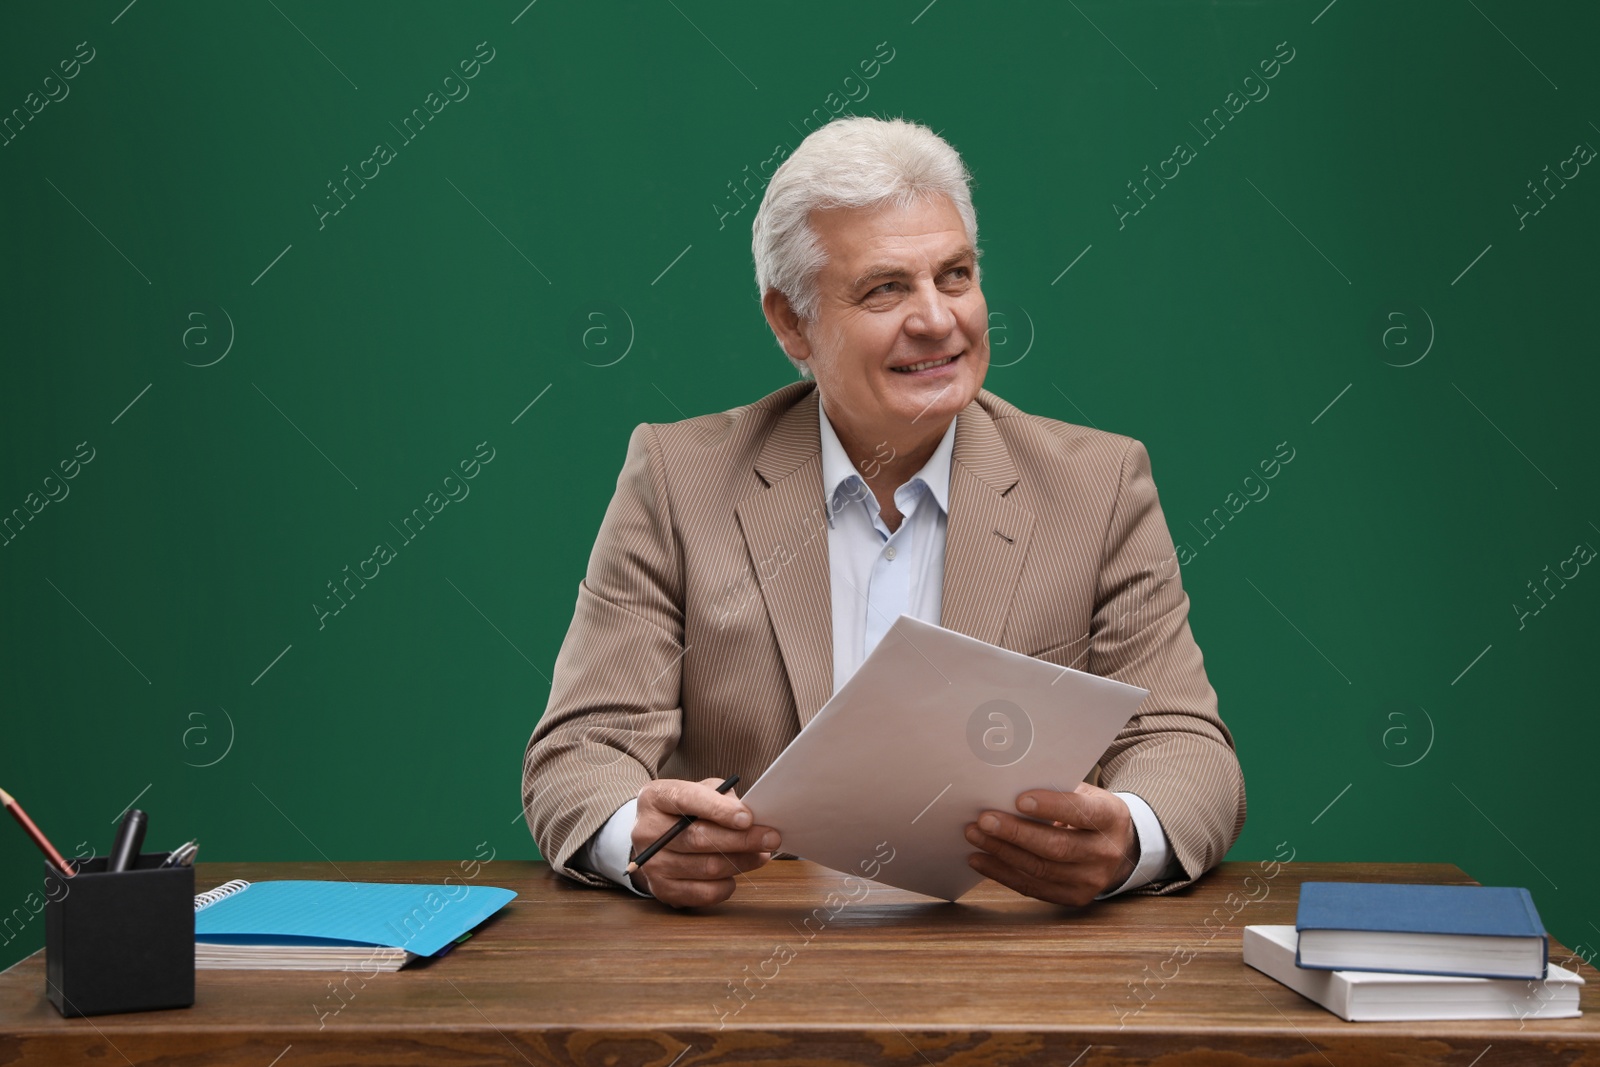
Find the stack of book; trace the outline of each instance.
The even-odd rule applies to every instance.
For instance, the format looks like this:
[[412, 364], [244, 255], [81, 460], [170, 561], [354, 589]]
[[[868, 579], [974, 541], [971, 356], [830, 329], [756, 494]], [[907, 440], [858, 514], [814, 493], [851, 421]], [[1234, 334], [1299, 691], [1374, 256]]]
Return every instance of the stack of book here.
[[1578, 1017], [1581, 976], [1548, 960], [1548, 937], [1526, 888], [1466, 886], [1304, 882], [1295, 926], [1249, 925], [1244, 930], [1243, 961], [1348, 1021], [1406, 1021], [1476, 1019], [1544, 1019]]

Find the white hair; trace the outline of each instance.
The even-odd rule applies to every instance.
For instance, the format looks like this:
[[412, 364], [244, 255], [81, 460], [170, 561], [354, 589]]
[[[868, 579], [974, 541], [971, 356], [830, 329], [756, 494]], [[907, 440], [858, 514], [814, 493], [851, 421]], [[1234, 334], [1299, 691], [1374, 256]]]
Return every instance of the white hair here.
[[[948, 197], [959, 213], [975, 255], [979, 254], [976, 217], [970, 190], [971, 176], [955, 148], [927, 127], [904, 120], [855, 116], [838, 118], [809, 134], [771, 177], [752, 225], [752, 246], [759, 300], [770, 289], [781, 291], [803, 321], [815, 321], [819, 305], [818, 276], [828, 257], [808, 218], [814, 209], [843, 208], [910, 207], [915, 200]], [[789, 357], [803, 380], [812, 376], [804, 361]]]

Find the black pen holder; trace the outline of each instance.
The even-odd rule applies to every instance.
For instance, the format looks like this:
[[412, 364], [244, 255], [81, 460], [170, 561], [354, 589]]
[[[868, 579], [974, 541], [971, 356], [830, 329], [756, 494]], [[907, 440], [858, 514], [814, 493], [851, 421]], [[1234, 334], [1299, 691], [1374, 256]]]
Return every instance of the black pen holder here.
[[64, 888], [61, 897], [46, 902], [46, 995], [62, 1015], [67, 1017], [193, 1006], [195, 974], [194, 873], [192, 866], [160, 867], [169, 852], [139, 854], [132, 868], [108, 874], [104, 856], [81, 863], [74, 878], [64, 878], [47, 862], [46, 878]]

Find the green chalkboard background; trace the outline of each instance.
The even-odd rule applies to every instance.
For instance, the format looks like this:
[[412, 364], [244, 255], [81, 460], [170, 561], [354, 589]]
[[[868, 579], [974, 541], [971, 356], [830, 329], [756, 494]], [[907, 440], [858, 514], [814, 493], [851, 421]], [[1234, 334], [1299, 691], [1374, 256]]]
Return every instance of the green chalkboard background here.
[[[763, 166], [834, 110], [911, 117], [943, 133], [972, 167], [995, 349], [987, 387], [1028, 410], [1129, 435], [1148, 445], [1207, 666], [1245, 767], [1251, 814], [1233, 858], [1265, 858], [1286, 841], [1301, 859], [1456, 862], [1481, 882], [1529, 886], [1551, 930], [1571, 946], [1600, 946], [1591, 793], [1600, 572], [1584, 561], [1600, 542], [1593, 321], [1600, 198], [1596, 8], [1579, 2], [1006, 3], [937, 0], [768, 6], [705, 0], [421, 4], [101, 1], [11, 9], [0, 42], [0, 347], [0, 747], [0, 779], [67, 852], [104, 848], [130, 802], [151, 812], [151, 848], [199, 837], [210, 860], [535, 857], [517, 797], [520, 764], [632, 426], [730, 408], [794, 380], [758, 311], [748, 235]], [[0, 828], [0, 965], [42, 945], [39, 857], [10, 824]], [[492, 462], [336, 616], [327, 589], [481, 448]], [[1294, 458], [1247, 504], [1244, 476], [1286, 443]], [[329, 184], [363, 168], [375, 178], [336, 199]], [[1163, 167], [1178, 175], [1135, 196], [1129, 184]]]

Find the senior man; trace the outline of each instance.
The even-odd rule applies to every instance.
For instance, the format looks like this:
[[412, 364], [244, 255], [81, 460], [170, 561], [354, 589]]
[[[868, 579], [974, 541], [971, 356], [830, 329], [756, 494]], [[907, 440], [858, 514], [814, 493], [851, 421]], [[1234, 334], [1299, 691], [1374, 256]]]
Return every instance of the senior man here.
[[[982, 388], [990, 356], [970, 176], [955, 150], [923, 125], [853, 116], [815, 130], [773, 175], [752, 226], [756, 279], [767, 323], [803, 379], [739, 409], [635, 429], [555, 666], [550, 701], [526, 748], [522, 788], [529, 828], [554, 870], [588, 885], [618, 884], [676, 907], [716, 904], [736, 891], [736, 875], [764, 864], [781, 846], [780, 835], [714, 786], [729, 773], [752, 783], [853, 673], [901, 613], [1045, 660], [1148, 688], [1150, 694], [1102, 757], [1090, 785], [1022, 792], [1013, 811], [987, 811], [965, 829], [975, 870], [1026, 895], [1074, 907], [1124, 891], [1163, 892], [1184, 886], [1222, 859], [1246, 817], [1242, 773], [1187, 621], [1188, 603], [1143, 446], [1133, 439], [1025, 413]], [[630, 876], [627, 863], [685, 813], [698, 816], [692, 827]]]

